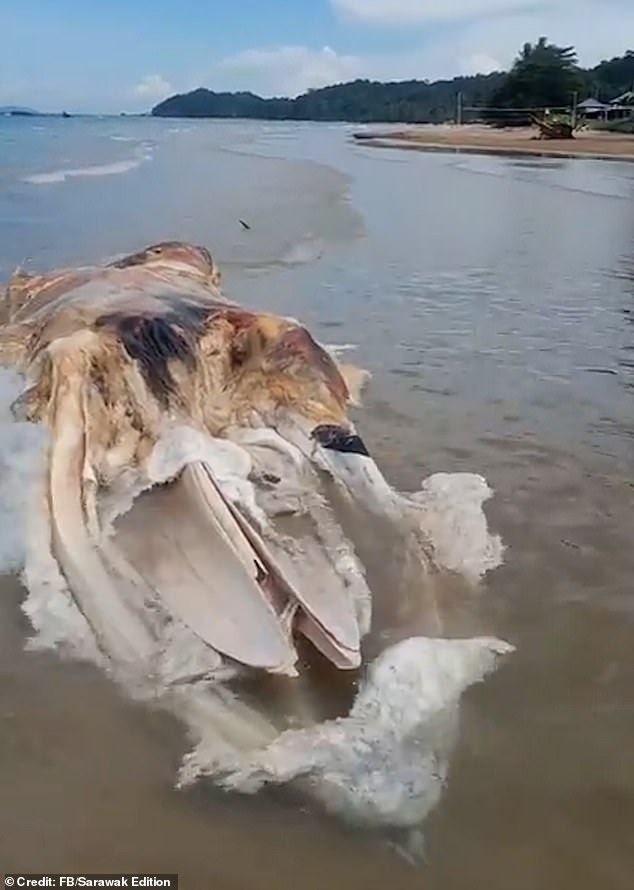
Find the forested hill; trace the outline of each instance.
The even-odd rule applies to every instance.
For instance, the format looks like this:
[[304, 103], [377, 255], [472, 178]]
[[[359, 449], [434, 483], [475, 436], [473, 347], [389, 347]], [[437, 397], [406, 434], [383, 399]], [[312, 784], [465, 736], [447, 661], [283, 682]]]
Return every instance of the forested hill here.
[[589, 95], [607, 101], [634, 88], [634, 52], [606, 61], [591, 69], [577, 67], [573, 47], [557, 48], [543, 38], [533, 46], [526, 44], [511, 71], [432, 82], [421, 80], [386, 83], [363, 80], [312, 90], [295, 98], [262, 98], [250, 92], [220, 93], [202, 88], [166, 99], [152, 110], [152, 115], [170, 117], [241, 118], [375, 122], [439, 122], [454, 119], [458, 94], [462, 94], [462, 104], [466, 108], [501, 104], [505, 107], [565, 103], [570, 100], [572, 90], [578, 91], [579, 99]]
[[495, 89], [501, 85], [504, 75], [498, 72], [490, 75], [459, 78], [431, 83], [416, 80], [412, 81], [385, 83], [363, 80], [312, 90], [293, 99], [283, 98], [264, 99], [252, 93], [218, 93], [201, 88], [187, 94], [174, 96], [162, 102], [153, 109], [152, 115], [174, 117], [195, 117], [280, 119], [379, 122], [411, 122], [442, 121], [454, 116], [457, 93], [462, 92], [464, 105], [484, 105]]

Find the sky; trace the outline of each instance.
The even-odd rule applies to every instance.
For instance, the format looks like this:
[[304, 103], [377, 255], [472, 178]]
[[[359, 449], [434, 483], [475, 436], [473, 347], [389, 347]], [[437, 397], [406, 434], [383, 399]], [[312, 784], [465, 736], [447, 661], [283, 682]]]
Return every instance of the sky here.
[[146, 111], [166, 96], [201, 86], [216, 90], [251, 90], [264, 96], [298, 94], [312, 88], [362, 77], [384, 80], [435, 79], [508, 68], [522, 44], [543, 35], [557, 43], [576, 46], [581, 63], [587, 66], [634, 48], [634, 0], [177, 0], [0, 0], [0, 105], [23, 105], [45, 111], [95, 112]]

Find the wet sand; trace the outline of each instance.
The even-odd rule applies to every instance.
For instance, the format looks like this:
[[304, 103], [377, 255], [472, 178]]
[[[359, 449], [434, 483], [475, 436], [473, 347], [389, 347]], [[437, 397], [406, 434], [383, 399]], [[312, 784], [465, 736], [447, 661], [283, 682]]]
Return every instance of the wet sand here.
[[572, 140], [539, 140], [537, 128], [527, 127], [500, 130], [480, 125], [423, 125], [401, 131], [381, 132], [362, 134], [362, 143], [377, 147], [395, 147], [428, 151], [444, 151], [451, 150], [479, 154], [493, 154], [563, 158], [579, 157], [600, 160], [634, 161], [634, 135], [603, 132], [589, 130], [578, 132]]

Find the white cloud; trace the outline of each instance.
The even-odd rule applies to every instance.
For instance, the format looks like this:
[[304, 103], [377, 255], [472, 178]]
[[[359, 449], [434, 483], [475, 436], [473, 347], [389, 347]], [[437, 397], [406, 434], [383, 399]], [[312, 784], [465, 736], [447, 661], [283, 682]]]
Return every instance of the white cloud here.
[[[616, 0], [577, 0], [574, 10], [575, 14], [571, 16], [565, 2], [560, 3], [560, 8], [548, 10], [542, 9], [515, 15], [471, 23], [455, 35], [448, 35], [443, 44], [451, 62], [458, 60], [457, 67], [469, 74], [469, 61], [475, 58], [481, 62], [487, 57], [498, 63], [496, 67], [508, 68], [526, 41], [536, 41], [541, 34], [559, 45], [572, 45], [576, 48], [580, 63], [587, 68], [595, 65], [603, 59], [622, 54], [634, 44], [634, 4], [622, 4]], [[435, 42], [434, 51], [443, 45]]]
[[213, 88], [254, 90], [263, 95], [278, 95], [293, 96], [312, 88], [353, 79], [363, 72], [365, 64], [359, 57], [339, 54], [328, 46], [318, 49], [297, 45], [271, 48], [249, 49], [220, 61], [211, 75]]
[[331, 0], [331, 4], [337, 12], [346, 18], [367, 23], [403, 25], [443, 21], [467, 20], [497, 14], [508, 14], [518, 10], [525, 10], [531, 7], [561, 5], [562, 0]]
[[485, 52], [474, 52], [467, 58], [463, 62], [461, 66], [461, 72], [468, 75], [483, 74], [487, 74], [501, 70], [505, 67], [496, 59]]
[[479, 34], [475, 40], [453, 37], [408, 52], [392, 53], [377, 53], [358, 56], [340, 54], [331, 48], [314, 49], [306, 46], [291, 46], [275, 48], [255, 48], [221, 60], [194, 83], [190, 84], [191, 89], [202, 84], [216, 91], [226, 90], [230, 91], [247, 90], [263, 96], [295, 96], [309, 89], [362, 78], [377, 80], [394, 80], [450, 78], [456, 75], [486, 73], [504, 68], [521, 44], [513, 44], [503, 64], [496, 55], [489, 53]]
[[133, 95], [138, 99], [142, 99], [146, 101], [160, 101], [176, 91], [160, 74], [148, 74], [133, 88]]
[[[330, 47], [314, 48], [300, 45], [249, 49], [218, 62], [191, 86], [205, 85], [217, 90], [251, 90], [261, 95], [295, 95], [308, 89], [361, 77], [380, 80], [436, 79], [508, 69], [525, 41], [536, 41], [542, 35], [561, 45], [574, 44], [582, 65], [590, 67], [603, 59], [624, 53], [634, 42], [634, 5], [628, 0], [574, 0], [574, 15], [570, 14], [572, 0], [541, 0], [539, 7], [521, 10], [519, 0], [495, 0], [495, 7], [509, 9], [509, 14], [476, 18], [433, 30], [433, 39], [422, 30], [419, 47], [414, 34], [413, 48], [405, 51], [348, 55]], [[379, 8], [403, 14], [407, 8], [428, 11], [453, 6], [454, 11], [493, 9], [493, 0], [365, 0], [331, 0], [340, 6], [372, 8], [377, 16]]]

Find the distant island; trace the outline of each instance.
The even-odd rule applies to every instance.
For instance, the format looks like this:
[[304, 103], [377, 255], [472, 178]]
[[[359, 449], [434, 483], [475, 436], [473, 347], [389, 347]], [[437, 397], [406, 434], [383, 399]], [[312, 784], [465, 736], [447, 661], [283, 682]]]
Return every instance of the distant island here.
[[574, 47], [558, 47], [541, 38], [535, 45], [526, 44], [511, 71], [434, 81], [416, 80], [389, 83], [361, 80], [311, 90], [295, 98], [263, 98], [251, 92], [217, 92], [203, 88], [168, 98], [152, 108], [152, 115], [162, 117], [216, 118], [248, 118], [274, 120], [344, 121], [370, 123], [439, 123], [455, 119], [457, 99], [465, 110], [481, 109], [484, 118], [488, 108], [505, 109], [570, 105], [574, 94], [580, 99], [590, 96], [603, 102], [633, 89], [634, 81], [634, 50], [586, 70], [577, 66]]
[[0, 115], [13, 116], [38, 116], [39, 112], [33, 109], [19, 106], [14, 106], [10, 105], [8, 106], [0, 106]]
[[0, 116], [17, 117], [55, 117], [70, 118], [72, 115], [66, 111], [56, 112], [42, 112], [29, 108], [18, 106], [0, 106]]

